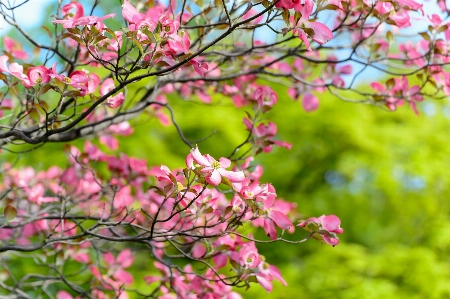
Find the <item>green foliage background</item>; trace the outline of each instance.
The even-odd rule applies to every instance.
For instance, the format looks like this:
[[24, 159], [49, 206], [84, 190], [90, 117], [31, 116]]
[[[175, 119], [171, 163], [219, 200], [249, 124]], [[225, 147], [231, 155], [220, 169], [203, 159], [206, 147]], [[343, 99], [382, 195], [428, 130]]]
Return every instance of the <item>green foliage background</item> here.
[[[450, 175], [450, 135], [449, 108], [443, 103], [431, 103], [420, 106], [425, 112], [418, 118], [407, 106], [392, 114], [376, 107], [342, 102], [328, 95], [322, 95], [320, 110], [308, 114], [303, 111], [299, 103], [288, 98], [285, 90], [278, 90], [279, 102], [268, 115], [268, 119], [275, 121], [279, 129], [278, 139], [294, 143], [292, 151], [277, 147], [272, 153], [259, 155], [255, 161], [264, 165], [264, 175], [261, 182], [273, 182], [279, 196], [298, 203], [298, 209], [305, 217], [335, 214], [341, 218], [344, 231], [339, 246], [333, 248], [312, 240], [300, 245], [278, 244], [258, 246], [268, 262], [278, 265], [289, 285], [285, 287], [276, 281], [274, 291], [268, 295], [259, 285], [253, 285], [248, 291], [240, 290], [245, 298], [368, 298], [450, 298], [450, 219], [449, 215]], [[171, 97], [171, 102], [179, 125], [189, 140], [200, 139], [215, 131], [214, 135], [199, 145], [202, 152], [218, 157], [228, 155], [233, 148], [247, 137], [242, 122], [245, 113], [231, 106], [228, 98], [216, 98], [213, 105], [201, 104], [196, 98], [186, 99]], [[151, 116], [145, 115], [132, 121], [136, 132], [131, 136], [120, 139], [120, 152], [149, 160], [150, 165], [166, 164], [170, 167], [182, 167], [189, 148], [181, 142], [173, 126], [163, 127]], [[19, 164], [45, 168], [57, 161], [64, 166], [65, 157], [61, 150], [63, 144], [49, 144], [19, 158]], [[149, 259], [149, 267], [134, 268], [140, 277], [152, 265]], [[290, 238], [299, 239], [306, 235], [298, 229]], [[3, 153], [3, 159], [12, 160], [19, 156]], [[264, 233], [258, 233], [259, 238], [265, 238]]]

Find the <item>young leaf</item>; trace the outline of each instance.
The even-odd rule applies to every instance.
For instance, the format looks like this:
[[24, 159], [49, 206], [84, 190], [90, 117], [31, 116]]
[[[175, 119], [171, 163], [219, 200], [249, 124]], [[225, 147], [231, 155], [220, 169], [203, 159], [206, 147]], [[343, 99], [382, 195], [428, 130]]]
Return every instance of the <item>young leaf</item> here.
[[17, 211], [13, 206], [9, 205], [7, 205], [4, 210], [4, 213], [3, 213], [6, 220], [8, 222], [12, 220], [16, 217], [17, 213]]

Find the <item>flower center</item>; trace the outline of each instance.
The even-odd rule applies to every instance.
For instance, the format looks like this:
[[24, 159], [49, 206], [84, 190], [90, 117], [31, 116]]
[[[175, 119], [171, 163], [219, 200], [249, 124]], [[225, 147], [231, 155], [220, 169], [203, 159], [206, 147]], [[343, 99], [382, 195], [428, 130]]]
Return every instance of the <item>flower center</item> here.
[[177, 187], [178, 191], [180, 191], [184, 189], [185, 189], [183, 185], [179, 182], [177, 182]]
[[42, 78], [38, 78], [34, 81], [37, 81], [35, 82], [39, 84], [42, 83]]
[[140, 30], [149, 30], [149, 26], [147, 25], [142, 25], [141, 27], [140, 25]]
[[220, 162], [216, 161], [212, 162], [212, 167], [217, 170], [218, 169], [221, 167]]
[[246, 259], [247, 264], [248, 263], [252, 263], [253, 261], [253, 259], [249, 257], [247, 258]]
[[72, 81], [69, 77], [65, 77], [64, 80], [65, 83], [67, 84], [71, 84], [72, 82]]

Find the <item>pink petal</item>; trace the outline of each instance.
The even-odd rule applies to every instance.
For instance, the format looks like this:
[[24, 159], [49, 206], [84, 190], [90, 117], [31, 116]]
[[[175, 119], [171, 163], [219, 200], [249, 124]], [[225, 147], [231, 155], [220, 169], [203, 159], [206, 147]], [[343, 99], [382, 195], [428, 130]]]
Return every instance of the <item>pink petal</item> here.
[[124, 101], [124, 94], [121, 92], [116, 95], [117, 96], [109, 97], [106, 101], [106, 105], [110, 108], [116, 108], [122, 105]]
[[271, 292], [273, 288], [272, 283], [265, 278], [261, 276], [257, 275], [259, 276], [256, 276], [258, 282], [267, 292]]
[[298, 37], [304, 42], [305, 46], [308, 51], [312, 51], [308, 38], [306, 34], [303, 30], [299, 29], [300, 30], [294, 30], [293, 33], [296, 32], [298, 33]]
[[103, 96], [113, 89], [115, 88], [114, 81], [113, 79], [109, 78], [102, 83], [100, 90], [100, 95]]
[[411, 101], [409, 102], [411, 107], [416, 115], [418, 116], [420, 115], [418, 110], [417, 107], [416, 103], [413, 101]]
[[323, 235], [323, 238], [326, 243], [330, 245], [335, 246], [339, 244], [339, 239], [332, 237], [328, 237], [330, 236]]
[[194, 258], [199, 258], [203, 257], [206, 253], [206, 249], [204, 244], [200, 242], [196, 242], [193, 248], [192, 249], [191, 253]]
[[57, 295], [56, 296], [57, 299], [73, 299], [73, 295], [72, 297], [68, 292], [64, 291], [58, 291]]
[[113, 277], [118, 281], [126, 285], [128, 285], [132, 284], [133, 280], [133, 276], [129, 273], [126, 271], [122, 269], [118, 269], [120, 270], [114, 272]]
[[298, 224], [297, 226], [305, 227], [308, 223], [313, 223], [320, 224], [321, 221], [317, 218], [316, 217], [312, 217]]
[[302, 105], [304, 109], [306, 112], [310, 112], [315, 110], [317, 109], [319, 105], [319, 101], [317, 97], [309, 93], [308, 93], [306, 94], [305, 94], [302, 101]]
[[337, 216], [333, 215], [329, 215], [324, 217], [321, 219], [322, 226], [325, 230], [329, 232], [342, 233], [344, 229], [340, 228], [341, 221]]
[[189, 153], [186, 158], [186, 165], [189, 169], [193, 169], [194, 167], [193, 162], [194, 164], [194, 160], [193, 157], [191, 153]]
[[294, 2], [294, 10], [299, 11], [301, 14], [300, 22], [306, 22], [310, 17], [312, 13], [314, 5], [314, 3], [312, 0], [296, 1], [290, 1]]
[[289, 218], [284, 214], [280, 212], [275, 210], [271, 210], [270, 212], [269, 210], [269, 217], [274, 221], [276, 225], [284, 230], [288, 230], [293, 225]]
[[232, 171], [228, 171], [222, 168], [221, 167], [218, 171], [220, 174], [221, 175], [227, 178], [232, 182], [240, 182], [244, 180], [245, 178], [243, 171], [238, 171], [236, 172]]
[[186, 54], [189, 53], [190, 46], [190, 42], [189, 35], [188, 36], [187, 32], [184, 32], [182, 39], [183, 41], [183, 47], [184, 51]]
[[220, 173], [216, 170], [213, 170], [210, 175], [206, 177], [206, 181], [210, 184], [214, 186], [215, 186], [219, 185], [221, 181], [221, 177]]
[[191, 151], [190, 152], [193, 159], [196, 163], [201, 165], [204, 166], [211, 166], [211, 164], [206, 157], [203, 156], [199, 151], [198, 147], [194, 148], [196, 149], [191, 149]]
[[98, 87], [100, 82], [100, 79], [98, 75], [94, 73], [90, 73], [88, 77], [89, 77], [89, 81], [87, 82], [88, 86], [88, 89], [89, 93], [94, 93]]
[[384, 85], [380, 84], [382, 83], [376, 82], [372, 82], [370, 85], [374, 90], [381, 93], [385, 93], [386, 89], [385, 89]]
[[9, 70], [8, 67], [6, 63], [9, 59], [9, 57], [5, 55], [1, 55], [3, 56], [0, 56], [0, 71], [3, 72], [8, 72], [9, 74]]
[[285, 147], [286, 149], [291, 150], [293, 146], [292, 144], [287, 142], [282, 141], [278, 141], [277, 140], [273, 141], [274, 144], [281, 147]]
[[351, 74], [352, 72], [352, 66], [350, 65], [345, 65], [343, 66], [339, 69], [339, 72], [342, 74]]
[[219, 159], [220, 164], [222, 168], [226, 168], [230, 167], [231, 163], [231, 161], [229, 159], [225, 158], [223, 158], [223, 157]]
[[103, 257], [105, 261], [108, 265], [113, 265], [115, 261], [114, 255], [110, 252], [107, 252], [103, 254]]
[[272, 240], [274, 240], [277, 238], [277, 234], [275, 226], [273, 221], [270, 219], [265, 218], [263, 227], [265, 231], [267, 236]]
[[324, 44], [328, 42], [329, 40], [333, 38], [333, 34], [331, 30], [325, 25], [319, 22], [310, 22], [306, 25], [310, 28], [314, 30], [314, 35], [310, 37], [315, 41], [320, 44]]
[[126, 249], [122, 251], [121, 251], [119, 255], [117, 257], [117, 262], [124, 268], [128, 268], [132, 264], [134, 257], [130, 249]]
[[3, 43], [6, 50], [9, 52], [13, 51], [13, 49], [16, 44], [14, 40], [13, 39], [6, 36], [3, 39]]
[[134, 22], [133, 18], [137, 17], [135, 16], [140, 16], [140, 14], [138, 10], [127, 1], [125, 0], [123, 5], [122, 6], [122, 14], [125, 20], [126, 20], [131, 23], [133, 23]]
[[219, 254], [212, 257], [213, 260], [216, 268], [218, 269], [223, 267], [226, 266], [228, 258], [227, 255], [223, 254]]
[[287, 286], [287, 282], [283, 279], [281, 274], [279, 270], [276, 266], [272, 265], [269, 266], [270, 274], [271, 275], [277, 279], [285, 286]]
[[146, 276], [145, 275], [144, 280], [147, 284], [150, 284], [154, 282], [159, 282], [161, 279], [161, 277], [157, 276]]

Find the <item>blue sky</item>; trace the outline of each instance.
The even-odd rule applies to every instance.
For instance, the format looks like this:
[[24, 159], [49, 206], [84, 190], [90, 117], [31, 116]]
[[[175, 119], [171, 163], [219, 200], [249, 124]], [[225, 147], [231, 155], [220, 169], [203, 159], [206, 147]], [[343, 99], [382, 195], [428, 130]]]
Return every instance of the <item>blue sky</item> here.
[[[20, 7], [15, 10], [15, 13], [17, 21], [23, 28], [28, 29], [35, 27], [40, 24], [45, 16], [44, 12], [46, 6], [50, 3], [55, 1], [53, 0], [32, 0]], [[11, 28], [11, 26], [5, 22], [2, 16], [0, 19], [0, 35], [5, 35]], [[9, 0], [12, 6], [17, 5], [23, 2], [23, 0]]]

